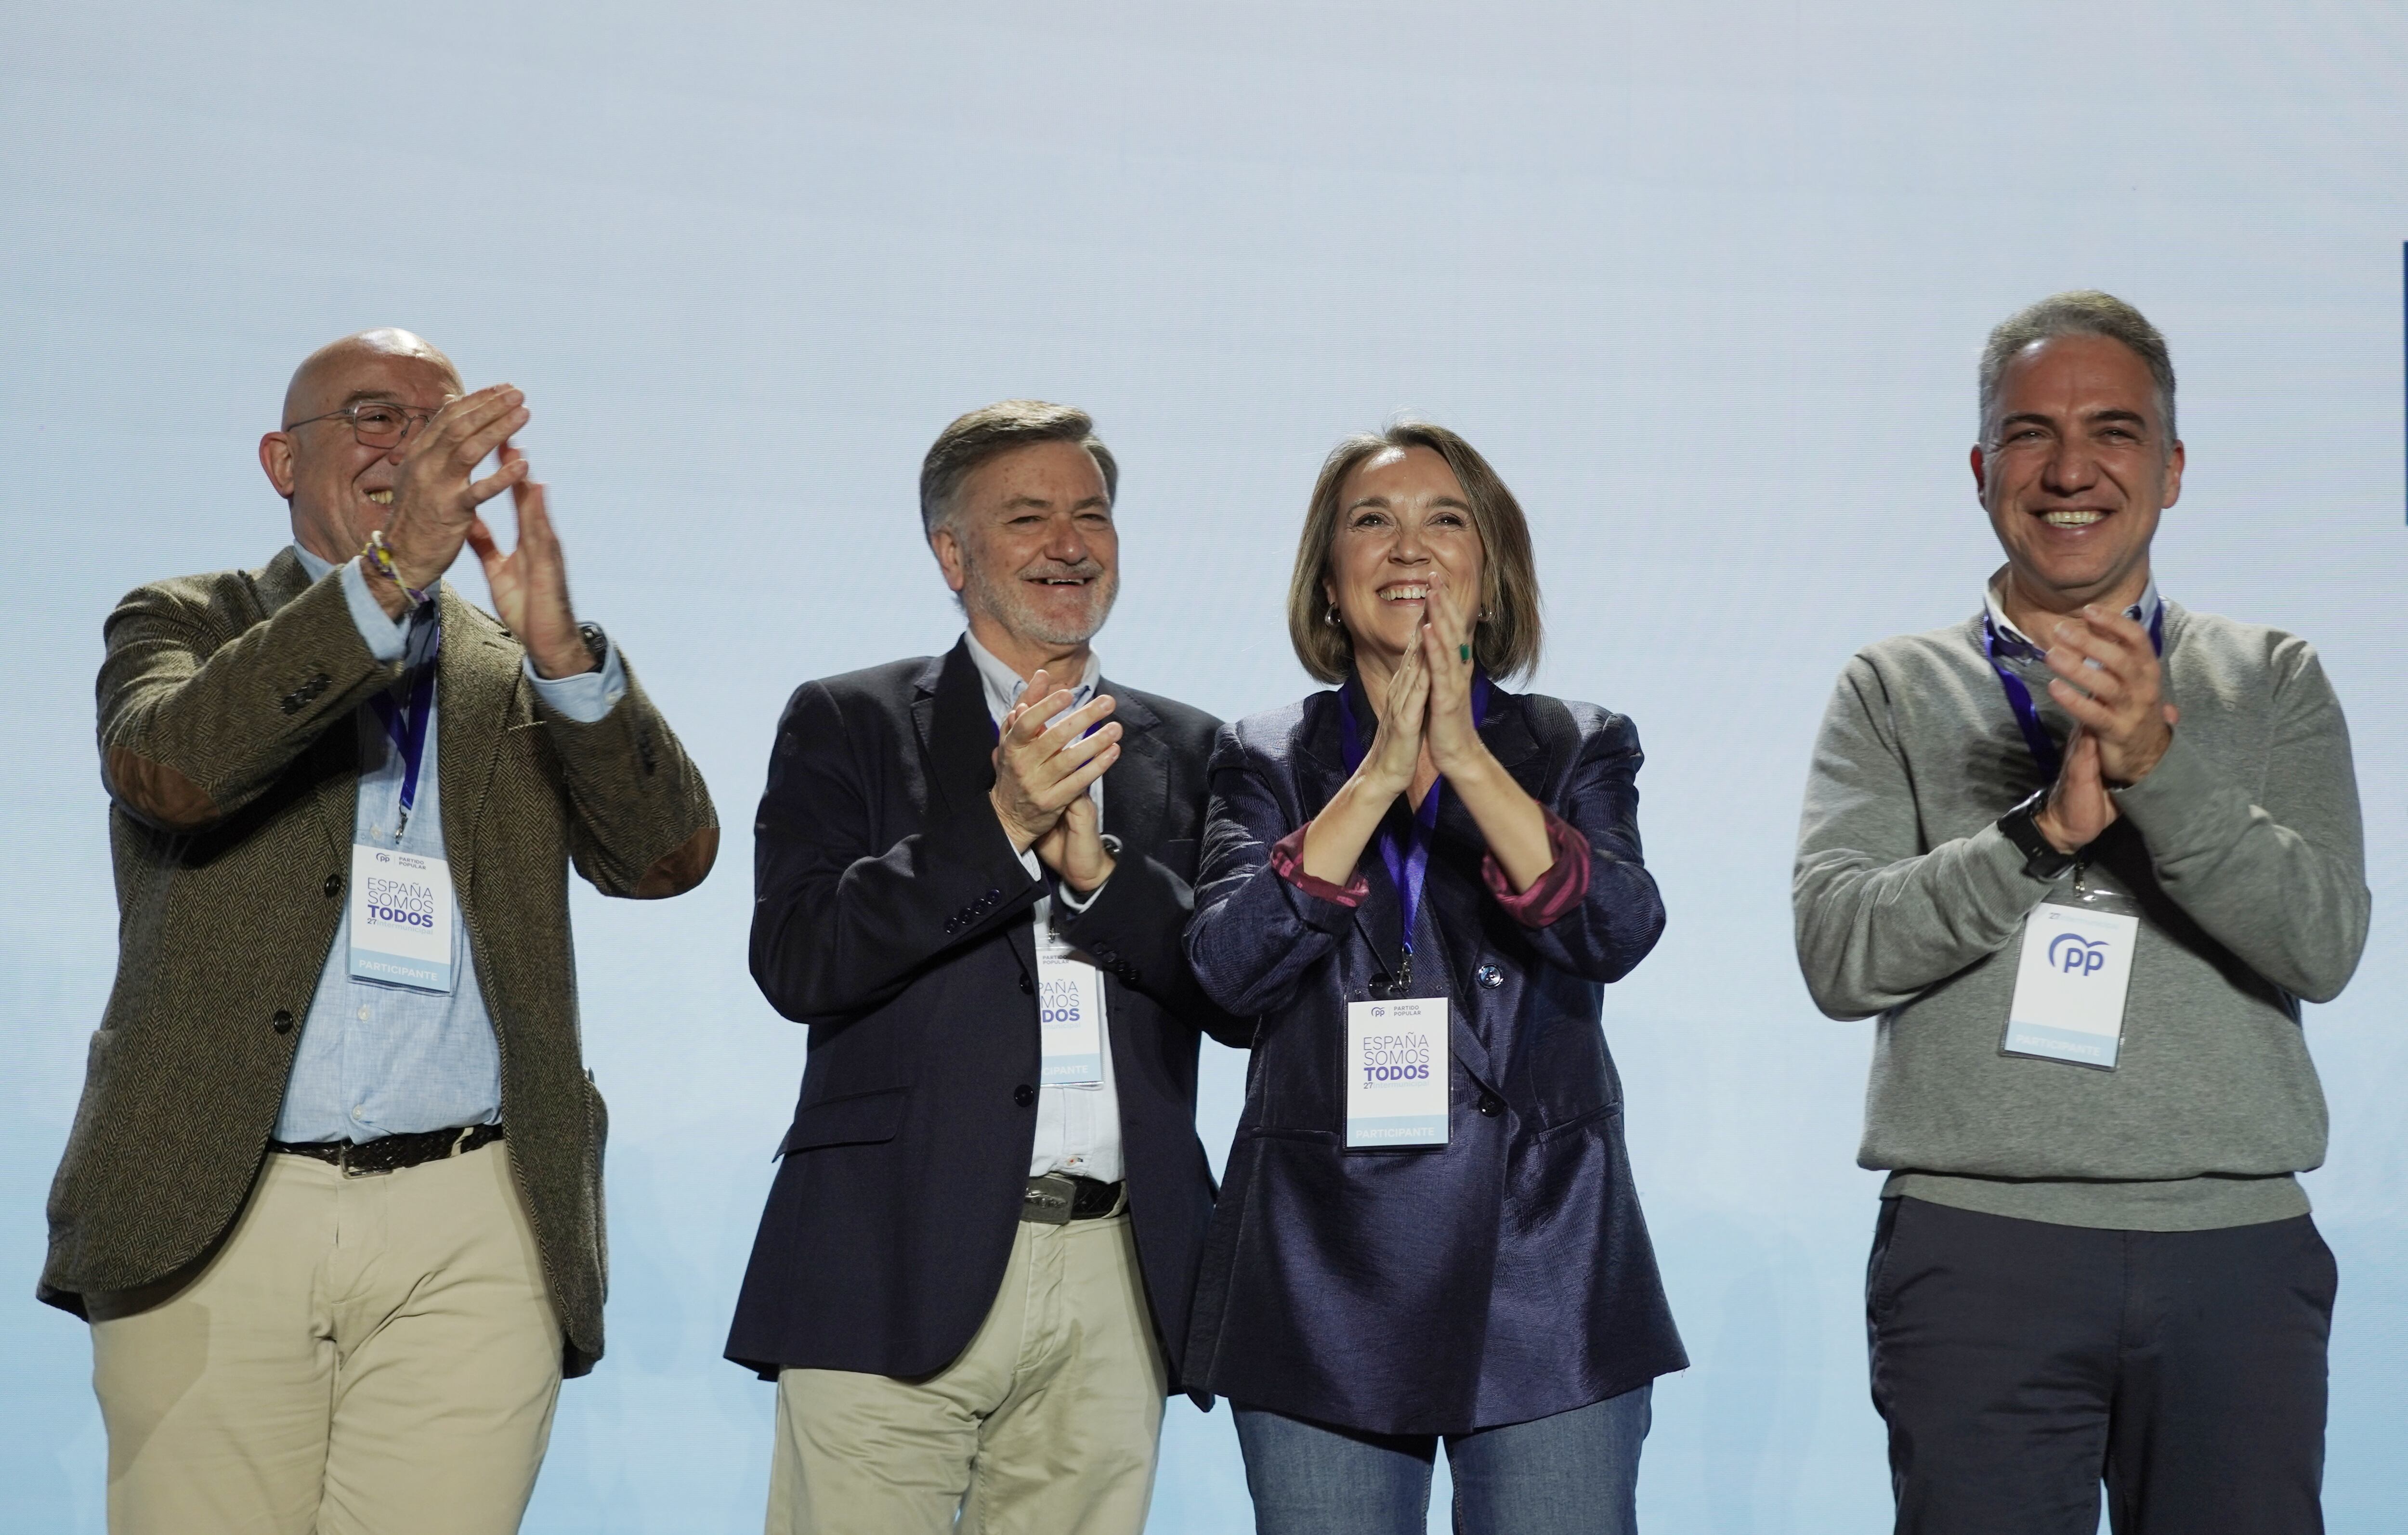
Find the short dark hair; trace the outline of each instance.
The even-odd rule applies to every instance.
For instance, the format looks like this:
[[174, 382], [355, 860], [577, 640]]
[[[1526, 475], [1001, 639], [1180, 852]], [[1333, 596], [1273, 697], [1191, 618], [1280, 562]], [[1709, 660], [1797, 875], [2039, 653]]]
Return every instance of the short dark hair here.
[[1327, 455], [1312, 494], [1292, 574], [1287, 612], [1292, 645], [1304, 669], [1319, 681], [1341, 682], [1354, 667], [1352, 639], [1334, 616], [1324, 588], [1341, 512], [1340, 502], [1347, 478], [1365, 462], [1384, 451], [1427, 448], [1443, 457], [1464, 490], [1484, 552], [1484, 577], [1473, 642], [1476, 659], [1492, 676], [1509, 680], [1536, 667], [1541, 641], [1541, 598], [1526, 519], [1512, 494], [1484, 457], [1461, 435], [1431, 423], [1405, 418], [1378, 434], [1359, 434], [1343, 438]]
[[2094, 335], [2121, 342], [2143, 361], [2152, 376], [2166, 452], [2178, 438], [2175, 417], [2175, 376], [2165, 337], [2136, 308], [2102, 291], [2076, 290], [2057, 294], [2026, 307], [1995, 326], [1983, 351], [1978, 373], [1978, 404], [1982, 439], [1986, 444], [2004, 367], [2032, 343], [2066, 335]]
[[1014, 449], [1046, 441], [1068, 441], [1085, 449], [1096, 461], [1104, 481], [1108, 501], [1116, 499], [1117, 464], [1108, 447], [1094, 434], [1092, 419], [1084, 410], [1041, 401], [1012, 398], [968, 412], [953, 421], [939, 436], [924, 460], [919, 485], [924, 531], [928, 537], [950, 523], [962, 482], [980, 465]]

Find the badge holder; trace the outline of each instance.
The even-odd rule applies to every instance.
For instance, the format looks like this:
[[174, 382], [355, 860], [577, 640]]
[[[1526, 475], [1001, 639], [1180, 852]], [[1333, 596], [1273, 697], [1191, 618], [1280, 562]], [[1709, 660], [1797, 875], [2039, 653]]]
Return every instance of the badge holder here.
[[1100, 972], [1052, 930], [1039, 929], [1037, 945], [1039, 1017], [1040, 1031], [1040, 1081], [1046, 1086], [1096, 1087], [1101, 1086], [1105, 997]]
[[2124, 1018], [2140, 925], [2140, 907], [2128, 894], [2086, 882], [2083, 867], [2076, 866], [2070, 893], [2046, 898], [2027, 919], [2000, 1054], [2113, 1071], [2118, 1064]]
[[425, 655], [410, 669], [406, 710], [381, 693], [369, 701], [404, 765], [391, 843], [353, 841], [349, 894], [349, 975], [353, 981], [437, 994], [451, 994], [454, 985], [455, 892], [447, 859], [436, 853], [406, 853], [401, 846], [413, 810], [432, 717], [441, 631], [435, 626]]
[[1346, 1099], [1345, 1147], [1348, 1151], [1443, 1148], [1447, 1144], [1450, 1002], [1447, 997], [1385, 997], [1348, 1004], [1345, 1035]]

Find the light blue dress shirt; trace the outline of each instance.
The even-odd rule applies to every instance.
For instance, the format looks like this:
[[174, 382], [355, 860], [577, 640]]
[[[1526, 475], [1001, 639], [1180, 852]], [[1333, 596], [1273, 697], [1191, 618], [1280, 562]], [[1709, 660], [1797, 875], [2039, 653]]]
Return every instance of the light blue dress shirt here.
[[[501, 1110], [500, 1060], [494, 1026], [479, 985], [463, 915], [453, 911], [453, 990], [447, 995], [353, 980], [350, 973], [350, 893], [346, 891], [344, 912], [305, 1020], [274, 1137], [286, 1142], [367, 1141], [380, 1137], [495, 1122]], [[354, 839], [422, 855], [444, 856], [437, 721], [428, 722], [413, 809], [403, 825], [398, 808], [406, 764], [375, 710], [365, 704], [354, 712], [360, 759]], [[358, 630], [378, 661], [408, 660], [413, 668], [434, 653], [437, 631], [432, 609], [391, 620], [370, 593], [356, 561], [348, 561], [339, 575]], [[592, 724], [605, 717], [625, 693], [624, 669], [611, 646], [598, 670], [552, 681], [525, 673], [547, 705], [571, 720]], [[294, 550], [314, 581], [335, 567], [296, 544]], [[391, 696], [406, 707], [408, 671]]]

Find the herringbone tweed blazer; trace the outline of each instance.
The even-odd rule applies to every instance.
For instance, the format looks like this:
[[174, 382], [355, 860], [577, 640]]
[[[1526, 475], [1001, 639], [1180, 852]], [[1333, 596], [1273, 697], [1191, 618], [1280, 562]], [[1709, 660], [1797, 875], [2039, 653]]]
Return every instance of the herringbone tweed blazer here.
[[[50, 1242], [38, 1295], [81, 1314], [83, 1294], [142, 1287], [177, 1273], [209, 1254], [239, 1212], [265, 1156], [307, 1011], [339, 924], [354, 825], [358, 766], [353, 710], [399, 678], [400, 665], [375, 661], [356, 629], [337, 573], [313, 582], [289, 547], [262, 567], [165, 581], [132, 592], [108, 618], [98, 690], [98, 734], [121, 914], [119, 968], [102, 1025], [91, 1040], [83, 1095], [49, 1202]], [[523, 675], [522, 644], [445, 585], [437, 717], [443, 832], [477, 975], [500, 1043], [504, 1124], [565, 1338], [565, 1369], [580, 1375], [602, 1354], [606, 1255], [600, 1180], [607, 1113], [581, 1060], [566, 878], [569, 865], [609, 896], [671, 897], [701, 882], [715, 858], [719, 829], [702, 777], [637, 682], [602, 722], [579, 724], [545, 708]]]

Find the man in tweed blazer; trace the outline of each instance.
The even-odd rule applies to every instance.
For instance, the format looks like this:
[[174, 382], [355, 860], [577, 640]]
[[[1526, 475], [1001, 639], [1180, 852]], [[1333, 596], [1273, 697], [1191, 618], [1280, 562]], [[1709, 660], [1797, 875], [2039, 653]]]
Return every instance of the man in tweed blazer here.
[[[301, 365], [261, 462], [290, 509], [294, 542], [261, 567], [160, 581], [129, 594], [107, 623], [98, 732], [122, 917], [120, 967], [51, 1198], [42, 1298], [91, 1319], [96, 1388], [108, 1429], [112, 1532], [515, 1530], [540, 1464], [560, 1378], [586, 1371], [603, 1350], [602, 1103], [580, 1064], [566, 876], [570, 865], [606, 894], [652, 899], [691, 889], [712, 866], [719, 832], [702, 780], [608, 638], [570, 616], [560, 546], [511, 435], [528, 419], [520, 392], [503, 385], [466, 395], [448, 357], [408, 333], [376, 330], [333, 343]], [[414, 942], [373, 938], [397, 907], [383, 873], [405, 867], [424, 882]], [[439, 583], [465, 541], [480, 554], [502, 623]], [[508, 488], [517, 503], [518, 546], [503, 553], [476, 509]], [[380, 971], [378, 946], [414, 954]]]

